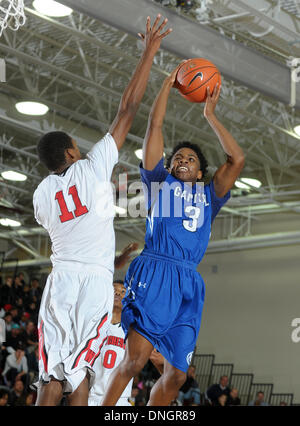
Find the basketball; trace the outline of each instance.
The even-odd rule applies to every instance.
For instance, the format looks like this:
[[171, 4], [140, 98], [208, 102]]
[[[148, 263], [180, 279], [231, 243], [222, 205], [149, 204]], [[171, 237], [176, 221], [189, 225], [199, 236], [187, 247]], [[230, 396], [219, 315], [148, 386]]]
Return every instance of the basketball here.
[[196, 102], [198, 103], [205, 102], [207, 94], [207, 87], [210, 87], [210, 93], [211, 95], [217, 83], [221, 84], [221, 75], [217, 67], [209, 61], [203, 58], [193, 58], [195, 59], [190, 59], [179, 68], [176, 78], [175, 86], [179, 91], [183, 97], [187, 99], [191, 102]]

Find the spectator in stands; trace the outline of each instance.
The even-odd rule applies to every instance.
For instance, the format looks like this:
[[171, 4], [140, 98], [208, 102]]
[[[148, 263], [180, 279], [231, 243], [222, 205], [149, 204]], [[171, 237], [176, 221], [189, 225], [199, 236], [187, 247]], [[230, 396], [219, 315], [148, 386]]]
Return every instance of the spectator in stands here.
[[38, 320], [38, 318], [39, 304], [38, 304], [35, 302], [31, 301], [27, 307], [26, 306], [26, 310], [30, 315], [32, 321], [37, 324]]
[[32, 301], [38, 304], [39, 304], [42, 296], [42, 290], [40, 287], [39, 281], [37, 278], [33, 278], [31, 281], [30, 293], [30, 297]]
[[13, 318], [11, 313], [10, 312], [6, 312], [4, 316], [4, 317], [5, 324], [6, 334], [11, 331], [13, 324]]
[[21, 317], [21, 316], [24, 311], [24, 307], [23, 298], [21, 297], [17, 297], [15, 302], [16, 308], [17, 308], [19, 313], [19, 317]]
[[25, 346], [21, 344], [17, 346], [16, 350], [12, 350], [12, 353], [6, 357], [5, 366], [2, 374], [4, 378], [7, 385], [11, 386], [15, 381], [22, 380], [25, 386], [27, 386], [29, 379], [28, 374], [28, 367], [27, 360], [25, 356]]
[[0, 305], [4, 306], [6, 304], [14, 304], [15, 298], [14, 290], [13, 285], [13, 278], [11, 277], [7, 277], [5, 281], [5, 282], [1, 288], [0, 296], [1, 298]]
[[21, 272], [17, 275], [23, 286], [24, 287], [26, 285], [24, 273], [22, 272]]
[[0, 388], [0, 407], [3, 406], [8, 406], [9, 395], [9, 391], [2, 388], [1, 390]]
[[30, 286], [27, 284], [25, 284], [23, 288], [23, 304], [26, 309], [28, 305], [29, 305], [31, 301]]
[[249, 402], [248, 406], [266, 406], [270, 405], [268, 403], [264, 401], [264, 392], [262, 391], [258, 391], [256, 395], [256, 399]]
[[215, 406], [225, 406], [227, 405], [227, 401], [228, 397], [226, 394], [221, 394], [218, 398], [216, 403], [212, 404]]
[[288, 406], [287, 402], [283, 401], [281, 401], [279, 405], [280, 406]]
[[238, 390], [236, 388], [232, 388], [232, 390], [231, 390], [228, 398], [227, 401], [226, 405], [232, 406], [236, 406], [241, 404], [240, 398], [238, 396]]
[[135, 385], [132, 387], [131, 396], [129, 399], [129, 403], [133, 406], [135, 406], [137, 396], [138, 396], [140, 389]]
[[183, 405], [182, 402], [179, 398], [179, 393], [178, 391], [177, 397], [173, 400], [171, 401], [170, 406], [181, 406]]
[[23, 383], [21, 380], [17, 379], [14, 384], [12, 392], [10, 396], [10, 405], [13, 406], [24, 406], [26, 402], [26, 398], [27, 394]]
[[39, 369], [39, 350], [36, 346], [35, 350], [30, 353], [26, 355], [27, 359], [28, 368], [29, 380], [29, 385], [38, 381]]
[[193, 403], [197, 405], [200, 405], [200, 391], [199, 386], [195, 378], [196, 369], [194, 365], [190, 365], [187, 372], [187, 377], [185, 382], [179, 390], [178, 399], [181, 403], [181, 405], [185, 405], [187, 402], [187, 405], [191, 405]]
[[34, 394], [35, 393], [31, 392], [27, 394], [25, 402], [25, 406], [34, 406]]
[[18, 308], [16, 306], [12, 306], [9, 312], [12, 314], [13, 319], [13, 323], [18, 324], [20, 320], [20, 314]]
[[218, 384], [214, 384], [209, 387], [206, 391], [205, 396], [206, 399], [210, 405], [216, 405], [218, 401], [219, 395], [220, 397], [223, 393], [224, 394], [228, 397], [230, 393], [230, 389], [228, 386], [228, 376], [224, 375], [220, 377], [220, 380]]
[[16, 276], [14, 280], [13, 289], [14, 289], [15, 297], [15, 302], [17, 298], [23, 298], [23, 285], [21, 279], [20, 280], [19, 276]]
[[11, 332], [9, 332], [7, 333], [6, 340], [3, 345], [6, 348], [10, 347], [14, 349], [15, 351], [17, 348], [18, 344], [22, 343], [25, 344], [23, 337], [21, 334], [21, 330], [19, 325], [18, 324], [14, 324], [13, 323]]
[[30, 319], [30, 314], [27, 312], [23, 312], [21, 316], [20, 322], [19, 323], [20, 327], [24, 329], [25, 330], [27, 324]]
[[35, 350], [38, 346], [38, 340], [37, 329], [35, 323], [32, 321], [28, 321], [22, 335], [23, 340], [25, 341], [26, 349], [26, 354], [30, 353]]

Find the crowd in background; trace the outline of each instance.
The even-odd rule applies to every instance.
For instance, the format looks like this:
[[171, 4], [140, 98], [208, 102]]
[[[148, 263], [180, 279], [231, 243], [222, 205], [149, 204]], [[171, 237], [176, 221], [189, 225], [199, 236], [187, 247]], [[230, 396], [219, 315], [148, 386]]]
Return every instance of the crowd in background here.
[[[30, 406], [35, 404], [36, 398], [36, 392], [31, 385], [38, 380], [38, 314], [42, 291], [38, 278], [32, 278], [30, 282], [26, 282], [23, 273], [19, 273], [15, 278], [8, 276], [0, 286], [0, 318], [4, 320], [6, 337], [0, 348], [0, 406]], [[188, 370], [186, 381], [180, 390], [176, 399], [170, 404], [174, 406], [205, 405], [215, 406], [242, 405], [236, 388], [230, 389], [228, 385], [228, 376], [221, 376], [219, 383], [214, 384], [205, 390], [201, 390], [196, 380], [196, 373], [195, 366], [191, 365]], [[134, 378], [130, 403], [136, 406], [142, 406], [147, 404], [152, 387], [161, 375], [149, 360], [139, 376]], [[268, 405], [264, 400], [264, 393], [260, 390], [254, 399], [248, 405]]]

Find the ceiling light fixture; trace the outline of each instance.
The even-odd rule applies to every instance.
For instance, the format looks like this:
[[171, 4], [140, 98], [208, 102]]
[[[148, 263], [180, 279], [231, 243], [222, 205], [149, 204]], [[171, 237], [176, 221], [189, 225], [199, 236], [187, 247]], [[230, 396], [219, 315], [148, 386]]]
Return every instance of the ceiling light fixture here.
[[241, 178], [235, 182], [235, 186], [238, 188], [243, 189], [250, 189], [254, 187], [255, 188], [260, 188], [262, 184], [259, 180], [252, 178]]
[[9, 170], [1, 173], [1, 175], [4, 179], [14, 181], [25, 181], [27, 178], [27, 176], [21, 173]]
[[37, 102], [23, 101], [25, 102], [17, 102], [15, 106], [18, 112], [19, 112], [26, 115], [39, 116], [45, 115], [48, 112], [49, 108], [44, 104]]
[[300, 136], [300, 125], [296, 125], [293, 130], [294, 130], [295, 133], [299, 136]]
[[[134, 151], [135, 154], [138, 159], [142, 160], [143, 155], [143, 151], [142, 149], [138, 149]], [[167, 156], [165, 155], [167, 154], [163, 153], [163, 157]]]
[[2, 226], [13, 227], [17, 227], [21, 226], [21, 222], [7, 218], [2, 218], [0, 219], [0, 223]]
[[35, 9], [40, 13], [47, 16], [54, 17], [62, 17], [69, 16], [73, 11], [72, 9], [68, 7], [63, 5], [60, 3], [53, 0], [34, 0], [32, 4]]

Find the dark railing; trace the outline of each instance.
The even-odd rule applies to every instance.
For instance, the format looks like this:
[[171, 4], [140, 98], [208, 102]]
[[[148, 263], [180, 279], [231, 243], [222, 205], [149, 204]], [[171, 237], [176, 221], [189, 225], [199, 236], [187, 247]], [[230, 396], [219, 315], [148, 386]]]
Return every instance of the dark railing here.
[[212, 366], [213, 368], [215, 356], [211, 354], [195, 354], [192, 361], [192, 364], [195, 365], [196, 371], [196, 381], [198, 382], [201, 393], [205, 392], [209, 385], [212, 371]]
[[293, 394], [287, 393], [283, 393], [281, 394], [272, 394], [270, 400], [270, 405], [275, 406], [281, 406], [279, 405], [283, 402], [287, 404], [288, 405], [293, 405]]
[[257, 395], [257, 392], [262, 391], [264, 394], [264, 401], [269, 404], [270, 404], [270, 400], [273, 390], [273, 384], [259, 383], [253, 383], [250, 390], [249, 396], [249, 400], [248, 402], [255, 400]]
[[233, 370], [233, 364], [221, 363], [214, 363], [212, 367], [210, 381], [209, 385], [219, 383], [221, 376], [227, 376], [230, 382], [231, 377]]
[[254, 375], [249, 373], [234, 373], [234, 365], [226, 363], [215, 363], [215, 355], [211, 354], [196, 354], [196, 348], [192, 360], [192, 364], [195, 365], [196, 371], [196, 380], [199, 386], [203, 403], [205, 403], [205, 393], [209, 386], [216, 383], [219, 383], [220, 377], [224, 375], [228, 376], [230, 389], [235, 388], [238, 390], [238, 395], [241, 401], [241, 405], [248, 405], [250, 401], [255, 400], [259, 391], [264, 392], [264, 401], [270, 405], [274, 406], [278, 406], [283, 402], [288, 405], [298, 405], [293, 403], [293, 394], [289, 393], [273, 393], [273, 384], [267, 383], [253, 383]]
[[238, 390], [238, 394], [241, 401], [241, 405], [246, 405], [248, 404], [250, 391], [253, 381], [254, 374], [253, 376], [253, 374], [235, 373], [231, 375], [230, 388], [235, 388]]

